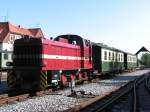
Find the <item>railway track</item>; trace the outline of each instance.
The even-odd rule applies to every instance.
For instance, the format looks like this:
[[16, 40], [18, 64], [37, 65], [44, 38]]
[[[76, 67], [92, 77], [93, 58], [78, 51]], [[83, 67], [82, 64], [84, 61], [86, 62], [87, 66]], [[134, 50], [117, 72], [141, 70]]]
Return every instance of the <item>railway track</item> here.
[[45, 91], [39, 91], [34, 93], [34, 95], [30, 93], [26, 93], [17, 95], [9, 96], [8, 94], [4, 94], [0, 95], [0, 105], [8, 104], [15, 103], [17, 101], [23, 101], [34, 96], [43, 96], [48, 94], [52, 94], [52, 90], [50, 89], [49, 89]]
[[[9, 104], [13, 103], [17, 101], [22, 101], [32, 97], [38, 96], [51, 95], [49, 94], [53, 95], [56, 94], [56, 95], [60, 92], [58, 91], [62, 91], [69, 88], [67, 86], [66, 88], [60, 89], [61, 88], [57, 89], [48, 89], [43, 91], [33, 92], [31, 91], [30, 93], [25, 91], [23, 92], [24, 91], [20, 92], [21, 91], [17, 92], [18, 91], [5, 92], [5, 93], [0, 95], [0, 105]], [[88, 84], [92, 82], [97, 82], [98, 80], [99, 79], [95, 79], [90, 82], [86, 81], [82, 84]], [[82, 85], [77, 85], [77, 87], [81, 86]]]
[[[21, 91], [23, 92], [17, 91], [6, 91], [2, 94], [0, 94], [0, 105], [8, 104], [18, 101], [22, 101], [34, 96], [42, 96], [50, 94], [54, 95], [52, 94], [58, 94], [60, 90], [61, 91], [62, 91], [69, 88], [67, 87], [63, 88], [62, 90], [62, 88], [48, 89], [43, 91], [33, 92], [31, 91], [30, 93], [26, 91]], [[89, 82], [90, 81], [84, 81], [84, 83], [82, 84], [77, 84], [76, 87], [79, 87], [83, 85], [84, 84], [95, 83], [101, 79], [96, 78]], [[72, 96], [72, 95], [73, 94], [69, 95]]]
[[98, 100], [95, 102], [91, 104], [86, 107], [81, 109], [80, 112], [136, 112], [149, 111], [150, 109], [150, 76], [144, 75], [138, 78], [133, 81], [129, 82], [128, 84], [121, 88], [117, 91], [108, 96], [105, 97], [105, 98]]
[[[27, 93], [19, 95], [17, 95], [10, 97], [6, 94], [0, 96], [0, 105], [7, 104], [17, 103], [15, 102], [18, 101], [16, 102], [21, 101], [32, 98], [31, 94]], [[53, 91], [51, 90], [53, 89], [48, 89], [50, 90], [42, 91], [34, 93], [34, 96], [42, 96], [50, 94], [53, 95], [57, 95], [58, 92], [59, 94], [59, 90]], [[97, 83], [95, 82], [100, 81], [96, 79], [91, 82], [93, 82]], [[90, 82], [86, 82], [83, 84], [87, 84]], [[86, 96], [90, 96], [92, 94], [88, 95], [86, 93]], [[134, 81], [133, 81], [129, 83], [134, 83]], [[148, 79], [147, 81], [147, 86], [148, 84]], [[89, 98], [91, 98], [95, 97], [93, 96], [91, 97]], [[80, 86], [82, 85], [77, 85]], [[131, 88], [132, 90], [132, 85]], [[109, 100], [109, 95], [108, 98]], [[67, 89], [66, 87], [65, 89]], [[62, 91], [61, 89], [60, 91]]]

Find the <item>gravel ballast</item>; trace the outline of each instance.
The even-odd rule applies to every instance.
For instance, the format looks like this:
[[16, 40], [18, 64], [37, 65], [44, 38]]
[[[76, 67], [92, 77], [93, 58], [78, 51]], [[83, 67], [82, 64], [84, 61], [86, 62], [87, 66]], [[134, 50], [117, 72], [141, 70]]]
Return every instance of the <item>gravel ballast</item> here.
[[16, 103], [17, 104], [13, 104], [2, 106], [0, 108], [0, 112], [53, 112], [62, 111], [70, 108], [78, 104], [78, 100], [74, 98], [64, 96], [60, 95], [45, 95], [47, 96], [32, 98], [34, 99], [29, 99], [25, 101]]

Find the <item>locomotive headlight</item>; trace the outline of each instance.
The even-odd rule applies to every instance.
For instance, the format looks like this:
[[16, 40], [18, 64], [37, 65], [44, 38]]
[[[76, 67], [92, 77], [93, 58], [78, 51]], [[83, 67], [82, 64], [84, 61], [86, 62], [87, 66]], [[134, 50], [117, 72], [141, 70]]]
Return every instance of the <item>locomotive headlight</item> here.
[[57, 74], [53, 74], [52, 77], [52, 79], [57, 79], [58, 75]]
[[57, 78], [57, 74], [54, 74], [53, 77], [56, 78]]

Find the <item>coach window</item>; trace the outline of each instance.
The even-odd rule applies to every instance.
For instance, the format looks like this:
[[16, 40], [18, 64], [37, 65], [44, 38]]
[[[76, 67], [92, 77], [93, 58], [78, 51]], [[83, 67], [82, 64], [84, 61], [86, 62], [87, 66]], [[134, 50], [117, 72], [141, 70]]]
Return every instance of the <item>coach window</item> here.
[[116, 52], [115, 60], [117, 61], [118, 59], [118, 53]]
[[121, 53], [121, 57], [120, 61], [123, 61], [123, 55]]
[[8, 54], [5, 53], [4, 55], [4, 59], [7, 60], [8, 58]]
[[122, 54], [120, 54], [120, 63], [122, 60]]
[[129, 61], [131, 61], [131, 55], [129, 58]]
[[112, 53], [112, 60], [114, 60], [114, 53]]
[[111, 52], [109, 52], [109, 60], [111, 60]]
[[104, 51], [104, 60], [107, 60], [107, 51]]

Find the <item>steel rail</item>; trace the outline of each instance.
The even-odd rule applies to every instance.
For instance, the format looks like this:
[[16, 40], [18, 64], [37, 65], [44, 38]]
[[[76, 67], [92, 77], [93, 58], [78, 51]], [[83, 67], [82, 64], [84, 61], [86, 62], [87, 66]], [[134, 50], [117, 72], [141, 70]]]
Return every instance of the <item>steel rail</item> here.
[[150, 84], [149, 86], [150, 82], [150, 74], [146, 79], [145, 83], [145, 87], [149, 92], [150, 94]]
[[137, 79], [134, 84], [133, 91], [133, 96], [134, 94], [133, 101], [133, 112], [137, 112], [137, 87], [136, 89], [137, 85]]
[[134, 94], [134, 98], [133, 96], [134, 100], [133, 105], [133, 112], [138, 112], [139, 111], [138, 108], [138, 98], [137, 91], [138, 87], [137, 89], [138, 84], [142, 82], [143, 81], [145, 81], [144, 86], [149, 92], [150, 94], [150, 88], [148, 84], [149, 82], [148, 81], [150, 77], [150, 76], [145, 76], [144, 78], [137, 82], [137, 80], [135, 81], [133, 90]]

